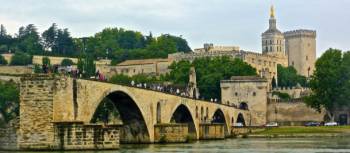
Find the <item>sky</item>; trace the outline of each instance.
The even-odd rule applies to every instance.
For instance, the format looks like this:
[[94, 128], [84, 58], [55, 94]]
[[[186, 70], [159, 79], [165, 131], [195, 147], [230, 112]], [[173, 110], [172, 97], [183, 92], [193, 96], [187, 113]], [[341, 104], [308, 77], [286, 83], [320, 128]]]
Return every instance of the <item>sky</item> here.
[[91, 36], [107, 27], [121, 27], [125, 29], [140, 31], [146, 35], [150, 32], [155, 36], [162, 34], [170, 34], [180, 36], [186, 39], [192, 49], [202, 47], [204, 43], [213, 43], [216, 45], [228, 45], [240, 46], [240, 49], [261, 52], [261, 33], [265, 31], [268, 27], [269, 11], [271, 5], [275, 5], [278, 28], [282, 31], [287, 31], [297, 29], [309, 29], [317, 31], [317, 56], [319, 56], [327, 49], [331, 47], [344, 50], [345, 51], [350, 50], [350, 0], [0, 0], [0, 24], [4, 25], [9, 33], [13, 34], [17, 33], [19, 27], [29, 24], [35, 24], [40, 32], [44, 31], [53, 23], [57, 23], [60, 28], [68, 28], [73, 37], [78, 37]]

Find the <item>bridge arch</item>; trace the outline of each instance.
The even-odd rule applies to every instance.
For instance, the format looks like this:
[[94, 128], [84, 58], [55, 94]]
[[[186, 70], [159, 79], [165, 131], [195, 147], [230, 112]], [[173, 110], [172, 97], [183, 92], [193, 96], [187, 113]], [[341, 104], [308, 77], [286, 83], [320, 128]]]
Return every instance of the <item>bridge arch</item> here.
[[242, 113], [239, 113], [237, 117], [237, 119], [236, 123], [242, 123], [244, 127], [245, 125], [246, 127], [246, 124], [245, 119]]
[[[120, 115], [120, 119], [122, 120], [123, 124], [123, 128], [121, 129], [120, 138], [120, 142], [123, 143], [147, 143], [151, 142], [150, 137], [150, 133], [151, 133], [147, 123], [146, 123], [144, 110], [140, 107], [138, 103], [133, 96], [128, 94], [124, 91], [118, 90], [114, 90], [116, 91], [109, 91], [105, 93], [103, 97], [99, 100], [99, 105], [103, 104], [104, 99], [109, 99], [114, 105], [118, 111]], [[92, 120], [94, 118], [92, 117], [96, 115], [92, 115], [90, 123]], [[98, 113], [96, 109], [94, 113], [94, 114]], [[97, 109], [98, 107], [95, 108]]]
[[223, 112], [219, 107], [217, 110], [216, 108], [216, 110], [212, 116], [211, 121], [211, 123], [217, 123], [224, 124], [224, 129], [225, 135], [228, 135], [229, 133], [228, 122], [226, 121], [228, 121], [225, 116]]
[[188, 132], [191, 136], [196, 138], [197, 136], [198, 131], [195, 123], [195, 119], [193, 114], [187, 106], [183, 104], [179, 104], [176, 108], [175, 106], [175, 110], [172, 111], [171, 116], [169, 123], [187, 123], [188, 125]]

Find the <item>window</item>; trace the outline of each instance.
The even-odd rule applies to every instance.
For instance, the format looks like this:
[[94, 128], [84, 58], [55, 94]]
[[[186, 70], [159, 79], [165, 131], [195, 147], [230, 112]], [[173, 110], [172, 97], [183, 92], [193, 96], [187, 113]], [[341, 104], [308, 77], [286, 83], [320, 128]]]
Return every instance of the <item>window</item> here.
[[270, 40], [270, 45], [272, 45], [272, 40]]
[[253, 92], [253, 96], [256, 96], [256, 92]]
[[239, 93], [235, 92], [235, 96], [238, 96], [238, 94]]
[[272, 51], [272, 46], [270, 46], [270, 50], [272, 53], [273, 49]]
[[268, 47], [265, 47], [265, 51], [268, 52]]
[[306, 61], [308, 61], [308, 56], [306, 56]]
[[252, 62], [253, 64], [255, 59], [253, 58], [252, 58]]
[[264, 66], [266, 66], [267, 62], [265, 60], [264, 62]]
[[292, 66], [294, 66], [294, 61], [292, 61]]

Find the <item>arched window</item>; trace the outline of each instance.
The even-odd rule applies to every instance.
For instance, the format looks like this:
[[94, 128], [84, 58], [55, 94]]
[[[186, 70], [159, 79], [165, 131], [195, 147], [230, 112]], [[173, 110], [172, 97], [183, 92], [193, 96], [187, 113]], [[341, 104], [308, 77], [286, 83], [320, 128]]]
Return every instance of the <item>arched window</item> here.
[[206, 109], [206, 117], [208, 120], [209, 115], [208, 106]]
[[161, 106], [159, 101], [157, 104], [157, 123], [161, 123]]
[[198, 106], [196, 106], [196, 118], [198, 118]]
[[248, 104], [245, 102], [241, 102], [239, 105], [239, 109], [246, 110], [248, 110]]
[[204, 110], [202, 106], [201, 108], [201, 121], [203, 121], [204, 117]]

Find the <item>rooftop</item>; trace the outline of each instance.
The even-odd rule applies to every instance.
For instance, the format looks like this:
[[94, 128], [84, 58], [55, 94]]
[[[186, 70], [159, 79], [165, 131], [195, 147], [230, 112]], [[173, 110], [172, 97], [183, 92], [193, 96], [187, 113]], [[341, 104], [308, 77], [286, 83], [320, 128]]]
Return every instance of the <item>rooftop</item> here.
[[139, 65], [150, 64], [154, 64], [160, 62], [167, 62], [170, 60], [166, 59], [144, 59], [140, 60], [127, 60], [123, 62], [118, 64], [118, 66], [122, 66], [133, 65]]

